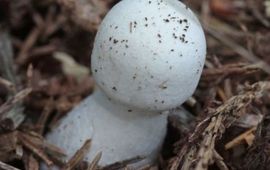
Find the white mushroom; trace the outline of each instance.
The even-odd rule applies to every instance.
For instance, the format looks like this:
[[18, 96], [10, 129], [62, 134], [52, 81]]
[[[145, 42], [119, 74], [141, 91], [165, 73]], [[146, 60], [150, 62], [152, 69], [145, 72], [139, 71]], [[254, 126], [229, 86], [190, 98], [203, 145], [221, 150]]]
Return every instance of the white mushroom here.
[[156, 159], [166, 133], [167, 113], [162, 112], [179, 106], [192, 95], [198, 83], [202, 70], [206, 53], [206, 46], [205, 37], [201, 25], [191, 10], [177, 0], [122, 0], [109, 11], [99, 28], [92, 53], [92, 71], [97, 84], [100, 89], [90, 96], [63, 119], [59, 126], [50, 133], [47, 139], [52, 143], [65, 149], [69, 158], [83, 144], [86, 139], [92, 138], [92, 147], [86, 158], [90, 162], [98, 152], [102, 152], [100, 165], [104, 166], [115, 162], [138, 156], [146, 156], [146, 162], [151, 163]]

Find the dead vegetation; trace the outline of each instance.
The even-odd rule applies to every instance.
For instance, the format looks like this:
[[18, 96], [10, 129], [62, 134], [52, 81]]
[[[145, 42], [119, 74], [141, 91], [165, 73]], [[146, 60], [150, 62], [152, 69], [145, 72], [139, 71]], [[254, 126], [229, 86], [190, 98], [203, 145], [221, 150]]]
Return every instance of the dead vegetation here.
[[[104, 167], [97, 166], [102, 154], [98, 154], [92, 162], [83, 161], [86, 151], [91, 149], [91, 139], [87, 141], [68, 162], [62, 162], [66, 152], [44, 140], [44, 135], [57, 124], [59, 119], [75, 106], [86, 96], [91, 94], [94, 84], [91, 76], [89, 59], [96, 30], [103, 17], [117, 0], [42, 0], [22, 0], [18, 1], [0, 0], [0, 169], [9, 170], [23, 169], [32, 170], [39, 170], [41, 161], [48, 165], [56, 164], [67, 170], [71, 169], [86, 170], [104, 169], [108, 170], [124, 168], [129, 169], [127, 165], [132, 162], [139, 161], [144, 158], [139, 157], [128, 160]], [[207, 59], [200, 83], [195, 94], [184, 106], [192, 115], [188, 124], [175, 115], [169, 118], [168, 134], [158, 164], [146, 166], [142, 170], [152, 169], [191, 170], [217, 169], [222, 170], [261, 170], [270, 169], [269, 152], [270, 125], [269, 106], [270, 97], [269, 93], [270, 55], [270, 6], [268, 0], [208, 0], [200, 1], [190, 0], [186, 2], [199, 16], [206, 32], [208, 47]]]

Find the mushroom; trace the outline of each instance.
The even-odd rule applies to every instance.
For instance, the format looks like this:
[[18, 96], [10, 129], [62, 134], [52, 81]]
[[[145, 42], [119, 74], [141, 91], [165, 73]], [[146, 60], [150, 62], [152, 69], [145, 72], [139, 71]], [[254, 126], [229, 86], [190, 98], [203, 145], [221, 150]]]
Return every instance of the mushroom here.
[[145, 156], [143, 163], [153, 163], [156, 159], [162, 145], [166, 132], [168, 110], [175, 108], [180, 105], [192, 95], [196, 88], [203, 68], [206, 52], [206, 43], [204, 33], [200, 24], [193, 12], [185, 5], [177, 0], [122, 0], [109, 11], [102, 22], [97, 33], [92, 54], [92, 60], [91, 67], [98, 89], [65, 117], [61, 122], [47, 137], [48, 141], [65, 149], [69, 159], [87, 139], [92, 139], [92, 146], [86, 157], [88, 161], [92, 160], [101, 151], [102, 157], [99, 164], [103, 166], [138, 156]]

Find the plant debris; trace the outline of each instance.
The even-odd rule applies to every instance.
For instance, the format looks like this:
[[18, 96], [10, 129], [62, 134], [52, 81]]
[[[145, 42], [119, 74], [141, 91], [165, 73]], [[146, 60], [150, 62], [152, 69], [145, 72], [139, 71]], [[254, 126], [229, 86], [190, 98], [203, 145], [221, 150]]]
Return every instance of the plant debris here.
[[89, 139], [90, 140], [86, 140], [82, 147], [74, 154], [66, 164], [63, 169], [65, 170], [69, 170], [72, 169], [77, 166], [79, 162], [80, 163], [85, 156], [88, 151], [89, 151], [91, 144], [91, 140]]
[[[128, 165], [144, 159], [140, 157], [132, 158], [103, 167], [99, 167], [99, 162], [102, 158], [102, 151], [92, 160], [88, 162], [84, 158], [91, 145], [91, 139], [87, 140], [69, 160], [65, 161], [65, 151], [47, 142], [45, 137], [59, 122], [68, 112], [93, 91], [94, 84], [90, 69], [90, 56], [97, 28], [107, 12], [119, 0], [45, 0], [41, 1], [33, 0], [23, 0], [17, 1], [1, 0], [0, 5], [0, 169], [7, 170], [25, 169], [30, 170], [39, 170], [41, 164], [51, 166], [58, 166], [64, 169], [89, 170], [105, 169], [103, 170], [130, 169]], [[183, 106], [186, 114], [179, 116], [176, 109], [169, 112], [175, 113], [170, 116], [167, 135], [159, 159], [155, 164], [143, 166], [140, 170], [155, 170], [159, 169], [182, 170], [204, 170], [208, 169], [221, 170], [261, 170], [270, 169], [269, 153], [270, 127], [270, 97], [269, 93], [270, 81], [270, 45], [269, 41], [270, 33], [270, 4], [268, 0], [216, 0], [200, 1], [190, 0], [184, 2], [193, 10], [197, 12], [206, 34], [208, 49], [207, 57], [201, 80], [195, 93]], [[128, 23], [132, 34], [134, 23]]]
[[270, 82], [260, 82], [249, 86], [247, 91], [242, 94], [237, 95], [231, 98], [222, 105], [215, 109], [211, 109], [205, 114], [209, 116], [198, 123], [195, 129], [192, 134], [188, 137], [187, 141], [184, 146], [181, 146], [181, 148], [177, 153], [177, 157], [172, 159], [171, 170], [175, 170], [181, 167], [183, 169], [191, 169], [200, 170], [207, 169], [208, 165], [213, 164], [215, 161], [217, 152], [215, 149], [215, 144], [217, 140], [221, 138], [223, 133], [225, 133], [225, 129], [229, 128], [244, 112], [243, 111], [252, 101], [262, 96], [267, 87], [269, 91], [270, 86]]

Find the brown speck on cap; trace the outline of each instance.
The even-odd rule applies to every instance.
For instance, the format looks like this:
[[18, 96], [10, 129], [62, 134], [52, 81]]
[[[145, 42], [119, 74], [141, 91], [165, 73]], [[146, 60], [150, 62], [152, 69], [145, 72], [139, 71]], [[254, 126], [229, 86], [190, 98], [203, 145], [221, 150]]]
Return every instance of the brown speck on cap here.
[[162, 19], [166, 22], [169, 22], [169, 19]]
[[130, 23], [130, 33], [132, 33], [132, 27], [133, 23], [131, 21]]

